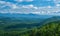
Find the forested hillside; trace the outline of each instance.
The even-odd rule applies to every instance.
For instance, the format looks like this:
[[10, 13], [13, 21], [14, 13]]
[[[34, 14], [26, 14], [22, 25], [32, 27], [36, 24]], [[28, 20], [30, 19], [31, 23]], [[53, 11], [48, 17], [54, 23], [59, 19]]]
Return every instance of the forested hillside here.
[[0, 30], [0, 36], [60, 36], [60, 21], [53, 21], [55, 22], [50, 22], [45, 24], [40, 27], [36, 27], [25, 31], [26, 32], [22, 32], [20, 31], [21, 32], [17, 31], [12, 31], [8, 32], [10, 31], [7, 32], [2, 30]]
[[60, 36], [60, 21], [53, 21], [55, 22], [51, 22], [46, 24], [42, 26], [37, 28], [33, 28], [33, 29], [29, 31], [24, 33], [25, 34], [21, 36]]
[[[60, 36], [60, 17], [58, 16], [53, 16], [55, 17], [47, 18], [41, 18], [43, 17], [38, 18], [30, 17], [32, 18], [22, 17], [17, 18], [13, 17], [1, 17], [0, 20], [0, 36]], [[26, 18], [26, 19], [25, 20], [25, 18]]]

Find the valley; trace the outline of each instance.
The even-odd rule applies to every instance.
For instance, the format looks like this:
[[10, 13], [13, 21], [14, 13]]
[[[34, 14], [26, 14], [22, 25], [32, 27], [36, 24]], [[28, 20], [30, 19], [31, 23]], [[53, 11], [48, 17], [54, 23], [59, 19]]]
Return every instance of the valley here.
[[[51, 36], [55, 35], [56, 36], [58, 35], [59, 36], [59, 31], [58, 31], [60, 29], [59, 25], [60, 27], [60, 16], [52, 16], [48, 15], [50, 16], [45, 15], [41, 15], [31, 14], [13, 14], [15, 15], [11, 14], [0, 14], [0, 36]], [[51, 35], [51, 33], [52, 33], [52, 34]], [[48, 34], [49, 34], [50, 35], [48, 35]], [[58, 29], [58, 30], [57, 30], [57, 29]]]

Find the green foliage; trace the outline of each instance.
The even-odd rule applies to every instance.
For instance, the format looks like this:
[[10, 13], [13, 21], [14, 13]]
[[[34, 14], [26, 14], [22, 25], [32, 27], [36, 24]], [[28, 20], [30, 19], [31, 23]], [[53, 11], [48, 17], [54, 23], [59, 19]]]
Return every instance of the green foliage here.
[[[22, 26], [25, 28], [23, 28], [17, 27], [21, 25], [19, 24], [25, 24], [27, 23], [25, 22], [26, 23], [21, 23], [17, 21], [18, 22], [13, 22], [13, 20], [10, 24], [8, 21], [4, 22], [2, 22], [5, 20], [3, 20], [1, 21], [0, 22], [0, 36], [60, 36], [60, 21], [49, 22], [49, 20], [47, 23], [43, 23], [45, 24], [40, 27], [34, 27], [29, 29], [29, 28], [24, 27], [26, 25]], [[26, 22], [29, 23], [28, 25], [32, 24], [36, 25], [34, 23], [36, 22], [32, 23], [31, 22], [33, 21], [29, 22]], [[10, 28], [13, 26], [14, 26], [14, 28]], [[7, 23], [6, 24], [6, 22], [7, 22]], [[39, 22], [39, 24], [40, 24], [40, 23]], [[16, 27], [18, 28], [15, 28]]]
[[[60, 36], [60, 21], [56, 21], [58, 22], [51, 22], [46, 24], [39, 28], [32, 29], [29, 34], [29, 36]], [[28, 35], [28, 32], [27, 33]], [[25, 34], [24, 33], [24, 35], [25, 35]]]
[[29, 30], [23, 30], [26, 32], [20, 31], [13, 31], [15, 30], [11, 31], [0, 30], [0, 36], [60, 36], [60, 21], [55, 21], [57, 22], [53, 22], [47, 23], [44, 25], [40, 27], [36, 27]]

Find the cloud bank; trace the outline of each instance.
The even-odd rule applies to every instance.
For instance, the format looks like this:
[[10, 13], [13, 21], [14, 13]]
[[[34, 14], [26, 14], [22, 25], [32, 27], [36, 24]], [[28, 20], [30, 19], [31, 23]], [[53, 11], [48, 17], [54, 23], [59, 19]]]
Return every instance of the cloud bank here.
[[[23, 13], [28, 14], [30, 13], [43, 15], [60, 15], [60, 3], [59, 5], [60, 1], [60, 0], [54, 0], [54, 3], [57, 5], [53, 6], [49, 6], [51, 5], [47, 6], [41, 7], [43, 6], [39, 7], [32, 5], [34, 4], [24, 5], [20, 5], [9, 2], [4, 1], [0, 1], [0, 13], [21, 13], [19, 14]], [[20, 2], [25, 2], [23, 1], [30, 2], [35, 1], [33, 0], [13, 0], [19, 3]], [[47, 0], [50, 1], [52, 0]]]

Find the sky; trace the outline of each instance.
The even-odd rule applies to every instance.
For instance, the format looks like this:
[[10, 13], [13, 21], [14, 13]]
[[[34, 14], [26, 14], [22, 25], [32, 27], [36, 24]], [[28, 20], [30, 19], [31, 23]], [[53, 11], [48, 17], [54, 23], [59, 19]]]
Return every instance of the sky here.
[[0, 0], [0, 13], [18, 13], [22, 14], [20, 13], [29, 14], [30, 13], [43, 15], [60, 15], [60, 0]]

